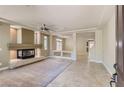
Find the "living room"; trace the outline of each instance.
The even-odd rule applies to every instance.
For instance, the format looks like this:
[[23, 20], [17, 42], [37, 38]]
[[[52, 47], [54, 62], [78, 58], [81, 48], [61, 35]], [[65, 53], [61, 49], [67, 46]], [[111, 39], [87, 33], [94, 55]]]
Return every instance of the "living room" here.
[[[48, 5], [44, 6], [40, 5], [35, 6], [31, 5], [27, 5], [19, 6], [20, 5], [12, 6], [6, 5], [4, 6], [0, 6], [0, 14], [1, 12], [0, 21], [0, 71], [1, 69], [0, 76], [1, 79], [0, 86], [13, 86], [17, 87], [18, 86], [22, 87], [25, 86], [29, 87], [34, 86], [39, 86], [43, 87], [50, 86], [59, 86], [64, 87], [74, 86], [78, 87], [80, 86], [84, 87], [89, 86], [89, 87], [98, 86], [102, 86], [106, 87], [110, 86], [109, 82], [111, 82], [111, 77], [114, 72], [115, 74], [115, 69], [113, 67], [116, 61], [115, 56], [116, 41], [115, 36], [115, 12], [116, 6], [112, 5], [107, 6], [107, 5], [100, 6], [96, 5], [95, 6], [89, 5], [85, 6], [81, 5], [73, 6], [66, 5], [62, 6], [52, 6]], [[68, 81], [65, 80], [68, 79]]]

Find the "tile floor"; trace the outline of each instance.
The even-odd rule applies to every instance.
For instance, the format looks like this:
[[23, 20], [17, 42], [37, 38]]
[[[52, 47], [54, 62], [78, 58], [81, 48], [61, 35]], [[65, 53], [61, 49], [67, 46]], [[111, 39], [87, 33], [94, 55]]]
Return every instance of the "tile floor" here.
[[49, 87], [109, 87], [110, 75], [102, 64], [91, 62], [89, 62], [88, 64], [87, 59], [83, 58], [85, 59], [80, 59], [76, 62], [72, 63], [69, 67], [54, 80], [47, 86]]

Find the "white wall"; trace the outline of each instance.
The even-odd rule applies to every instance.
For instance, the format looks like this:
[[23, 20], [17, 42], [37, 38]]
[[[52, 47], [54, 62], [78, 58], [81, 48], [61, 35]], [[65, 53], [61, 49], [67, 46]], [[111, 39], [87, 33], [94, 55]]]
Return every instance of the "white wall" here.
[[73, 40], [72, 42], [73, 38], [74, 37], [68, 37], [70, 38], [65, 38], [65, 50], [70, 51], [74, 50], [73, 49]]
[[[96, 47], [95, 47], [95, 43], [94, 43], [94, 46], [92, 48], [89, 48], [88, 60], [89, 62], [94, 62], [96, 58]], [[94, 39], [95, 40], [95, 39]], [[95, 42], [95, 41], [94, 42]]]
[[103, 44], [102, 39], [102, 31], [97, 29], [96, 31], [95, 29], [95, 44], [93, 48], [91, 49], [90, 49], [89, 53], [90, 51], [90, 55], [88, 57], [89, 62], [91, 62], [102, 63], [103, 59], [103, 51], [102, 42]]
[[100, 30], [96, 30], [95, 35], [95, 41], [96, 55], [96, 61], [100, 63], [103, 61], [103, 48], [102, 35], [102, 31]]
[[76, 44], [77, 38], [77, 33], [73, 33], [73, 37], [72, 41], [73, 47], [72, 59], [75, 60], [77, 60], [77, 48]]
[[10, 43], [10, 25], [5, 23], [1, 23], [0, 26], [0, 49], [1, 47], [0, 56], [0, 65], [1, 63], [0, 68], [4, 67], [8, 67], [9, 66], [10, 56], [7, 44]]
[[65, 41], [65, 50], [69, 51], [73, 51], [74, 50], [74, 46], [76, 46], [76, 53], [77, 57], [84, 56], [86, 57], [87, 56], [86, 45], [87, 41], [91, 39], [95, 39], [95, 32], [84, 32], [82, 33], [77, 33], [76, 36], [76, 43], [74, 42], [74, 38], [75, 38], [72, 34], [72, 37], [66, 38]]
[[115, 32], [115, 12], [113, 12], [113, 13], [107, 24], [103, 27], [103, 56], [104, 54], [103, 59], [103, 63], [107, 69], [110, 73], [114, 73], [114, 71], [113, 64], [115, 63], [116, 55], [115, 57], [116, 52], [115, 48], [116, 50], [116, 39], [115, 35], [116, 37]]

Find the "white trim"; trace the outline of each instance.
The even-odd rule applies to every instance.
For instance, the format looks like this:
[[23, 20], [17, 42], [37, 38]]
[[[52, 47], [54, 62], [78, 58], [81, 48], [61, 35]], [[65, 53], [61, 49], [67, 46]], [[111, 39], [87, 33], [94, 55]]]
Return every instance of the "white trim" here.
[[0, 17], [0, 21], [1, 21], [8, 24], [17, 25], [22, 26], [20, 27], [30, 29], [34, 30], [38, 30], [38, 29], [25, 25], [19, 23], [14, 21], [10, 20]]
[[66, 31], [63, 31], [55, 32], [60, 34], [63, 33], [71, 33], [78, 32], [76, 33], [81, 32], [95, 32], [97, 29], [97, 27], [93, 27], [91, 28], [79, 29]]
[[0, 68], [0, 71], [6, 70], [10, 68], [8, 67], [2, 67], [4, 68]]
[[103, 62], [102, 63], [109, 73], [112, 75], [112, 73], [108, 66]]
[[103, 61], [101, 60], [97, 60], [91, 59], [89, 60], [88, 61], [88, 62], [92, 62], [99, 63], [103, 63]]
[[59, 58], [68, 59], [75, 60], [73, 59], [68, 57], [56, 56], [48, 56], [54, 58]]
[[93, 62], [98, 63], [102, 63], [103, 65], [110, 74], [111, 76], [112, 74], [112, 73], [108, 66], [102, 61], [94, 60], [95, 59], [91, 59], [87, 61], [89, 62]]

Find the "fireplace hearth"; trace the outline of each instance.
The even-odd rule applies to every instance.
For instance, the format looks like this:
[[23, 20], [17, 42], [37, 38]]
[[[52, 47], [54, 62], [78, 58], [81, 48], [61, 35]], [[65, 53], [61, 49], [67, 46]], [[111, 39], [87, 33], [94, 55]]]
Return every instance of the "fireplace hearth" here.
[[18, 49], [17, 52], [17, 58], [20, 59], [26, 59], [35, 57], [35, 49]]

